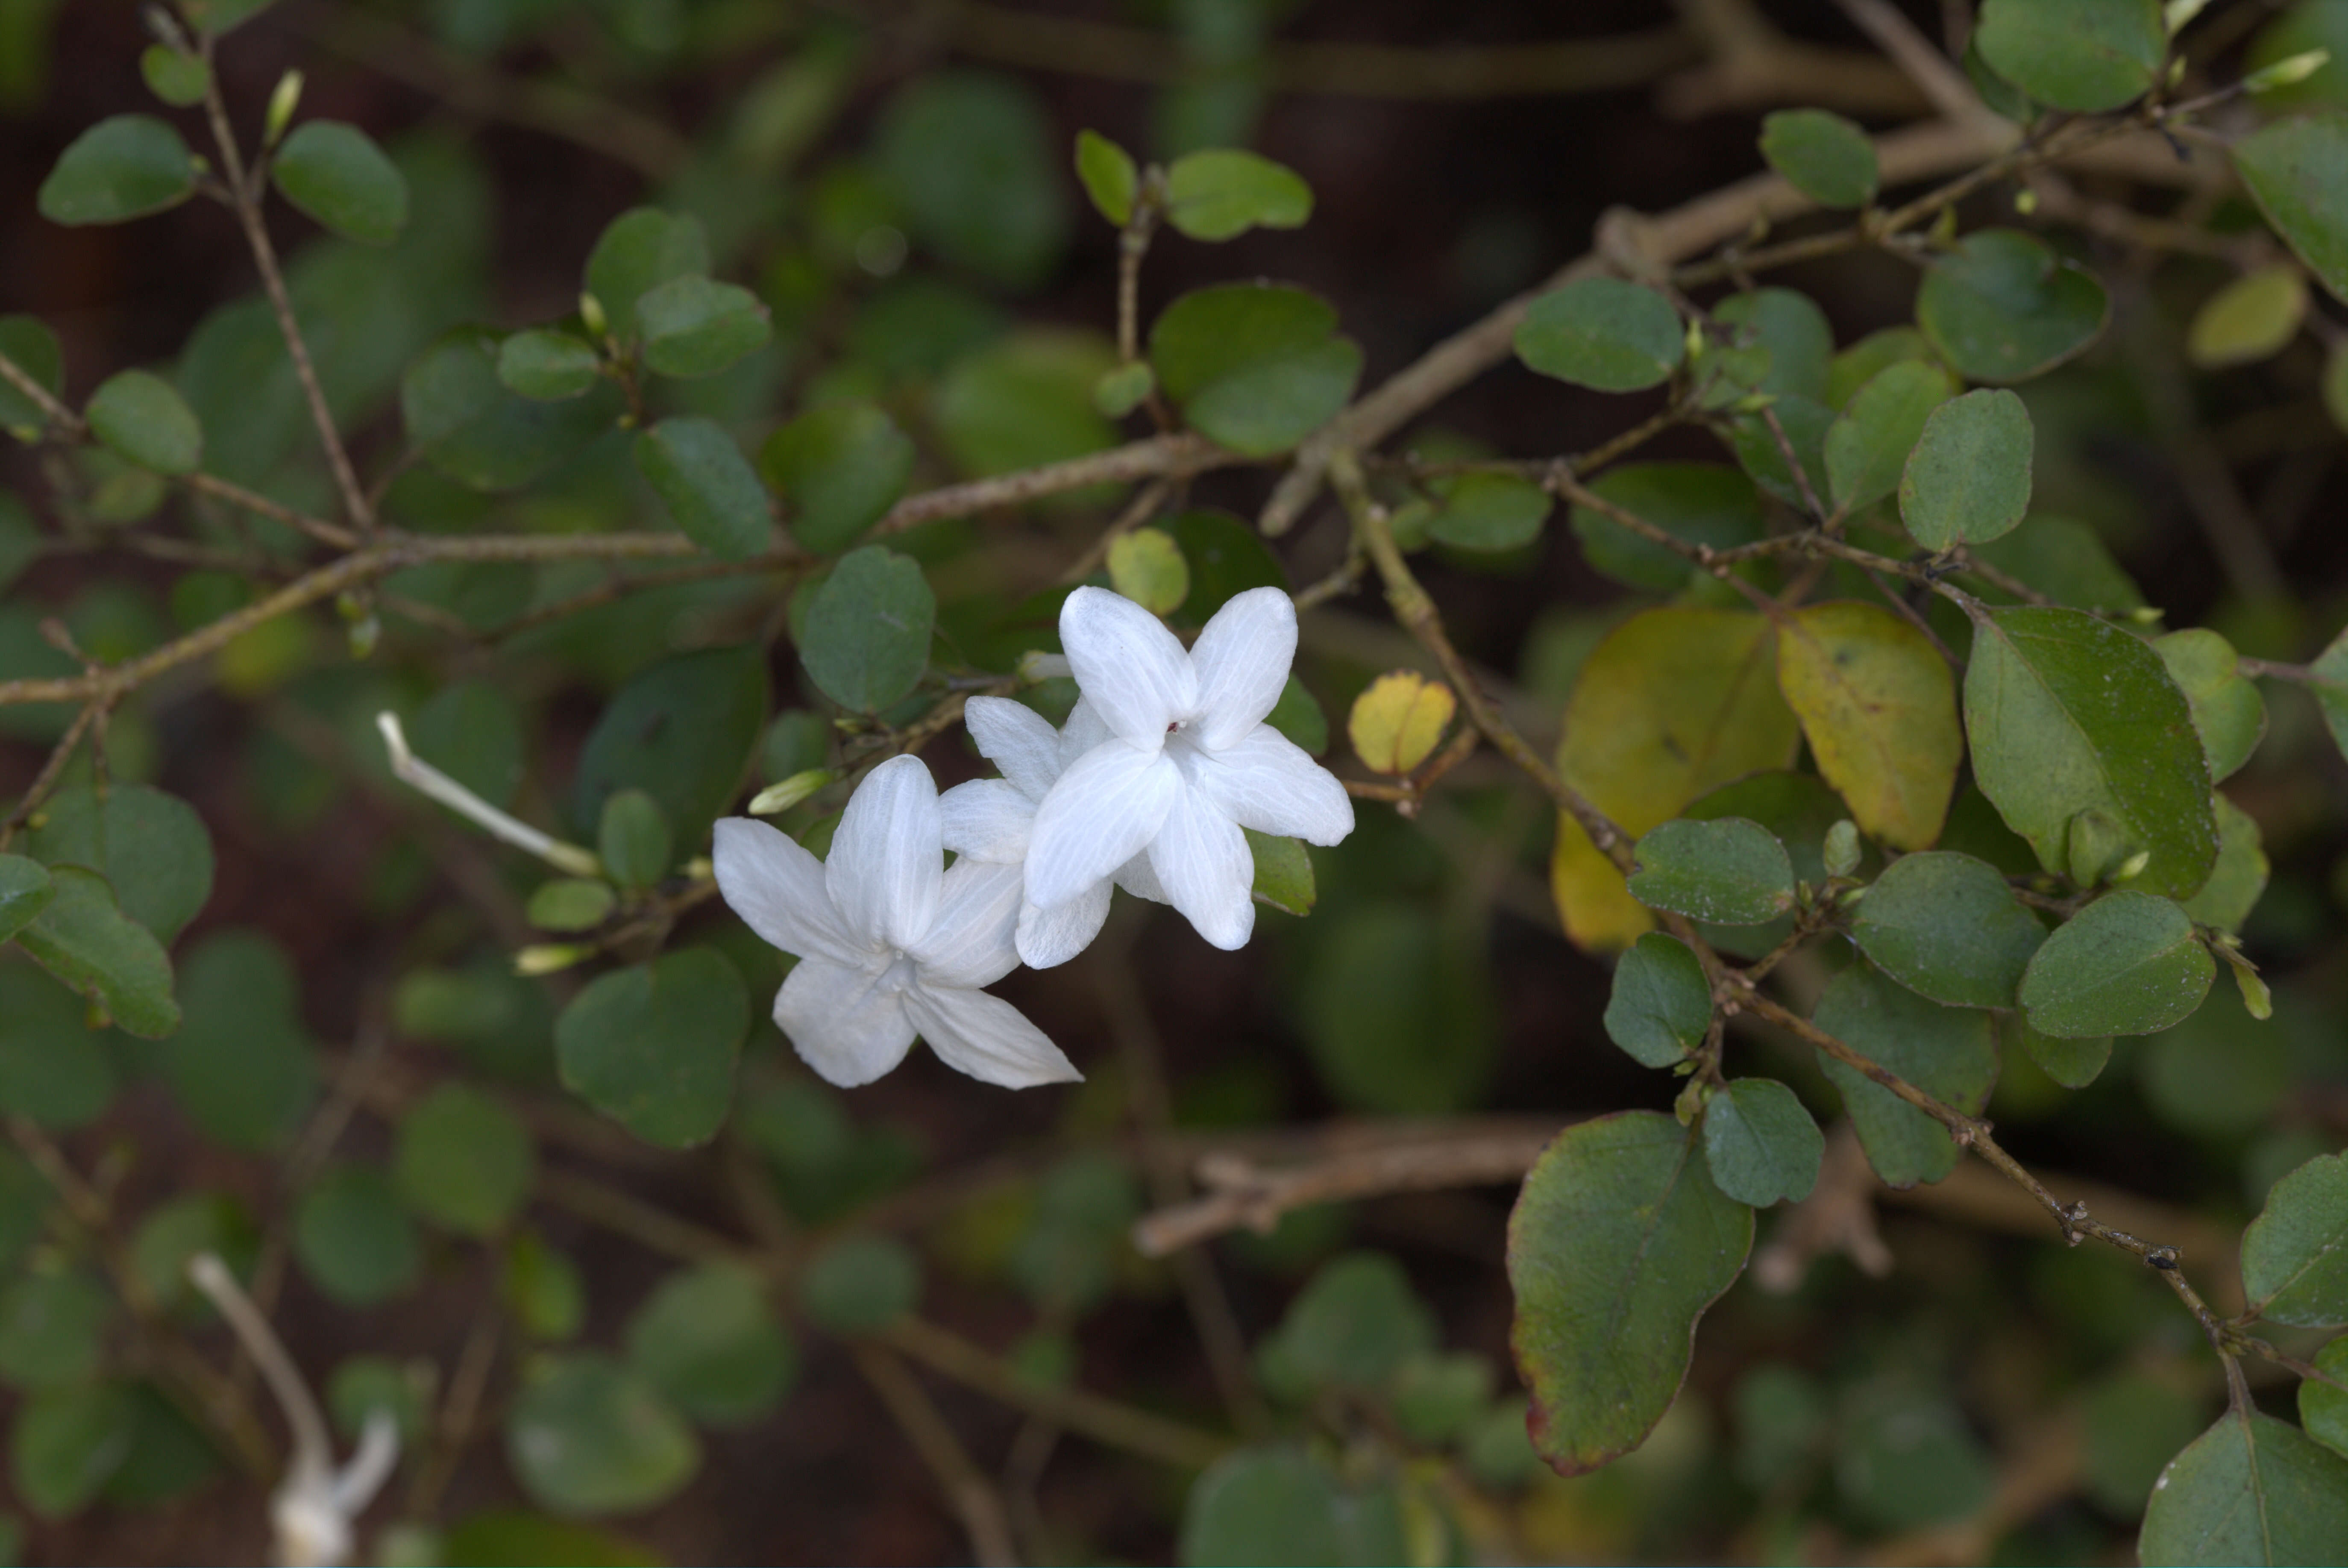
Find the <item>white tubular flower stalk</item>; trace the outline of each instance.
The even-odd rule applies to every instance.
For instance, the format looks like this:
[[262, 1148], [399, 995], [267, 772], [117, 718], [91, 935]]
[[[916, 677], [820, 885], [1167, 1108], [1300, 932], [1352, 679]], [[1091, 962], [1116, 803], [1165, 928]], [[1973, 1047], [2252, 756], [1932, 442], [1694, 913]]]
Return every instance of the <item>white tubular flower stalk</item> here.
[[397, 1462], [400, 1444], [396, 1421], [388, 1409], [371, 1411], [349, 1466], [336, 1470], [325, 1419], [308, 1387], [277, 1336], [219, 1257], [204, 1252], [188, 1263], [189, 1278], [211, 1300], [252, 1357], [279, 1403], [290, 1432], [292, 1450], [283, 1481], [271, 1499], [270, 1511], [276, 1560], [287, 1568], [336, 1568], [351, 1557], [355, 1542], [354, 1522], [380, 1490]]
[[421, 793], [476, 822], [493, 836], [528, 852], [572, 876], [597, 877], [604, 873], [598, 857], [583, 848], [557, 840], [496, 808], [446, 774], [416, 757], [410, 749], [398, 717], [388, 710], [378, 714], [376, 724], [386, 741], [389, 764], [394, 776]]

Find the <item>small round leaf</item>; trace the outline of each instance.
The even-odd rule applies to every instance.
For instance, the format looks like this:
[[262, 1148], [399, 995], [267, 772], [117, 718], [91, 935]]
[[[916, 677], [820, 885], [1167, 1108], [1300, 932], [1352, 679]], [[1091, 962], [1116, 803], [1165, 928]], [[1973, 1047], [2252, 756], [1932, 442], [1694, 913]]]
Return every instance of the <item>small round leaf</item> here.
[[1673, 1067], [1701, 1044], [1710, 1026], [1713, 1013], [1711, 994], [1701, 964], [1685, 944], [1661, 933], [1647, 933], [1623, 953], [1616, 967], [1602, 1025], [1610, 1039], [1643, 1066], [1659, 1068]]
[[179, 475], [193, 471], [202, 460], [203, 431], [195, 413], [170, 384], [146, 371], [126, 370], [110, 377], [94, 392], [84, 411], [92, 431], [113, 450], [139, 466], [161, 474]]
[[408, 221], [409, 195], [406, 179], [371, 138], [353, 125], [329, 120], [311, 120], [295, 129], [277, 150], [270, 168], [275, 187], [293, 205], [335, 232], [368, 244], [387, 246], [397, 238]]
[[1683, 324], [1670, 303], [1655, 291], [1617, 278], [1595, 277], [1578, 280], [1534, 299], [1513, 340], [1517, 356], [1536, 372], [1601, 391], [1630, 392], [1661, 384], [1680, 365], [1686, 348]]
[[1936, 259], [1928, 271], [1917, 299], [1917, 322], [1944, 361], [1967, 379], [1998, 385], [2024, 381], [2044, 372], [2084, 351], [2099, 335], [2109, 315], [2109, 299], [2102, 284], [2083, 268], [2057, 257], [2030, 234], [1992, 228], [1967, 235], [1953, 251]]
[[676, 1493], [700, 1467], [700, 1445], [688, 1426], [644, 1379], [602, 1355], [589, 1353], [551, 1358], [539, 1366], [513, 1401], [506, 1422], [507, 1458], [522, 1487], [540, 1505], [558, 1513], [589, 1517], [646, 1509]]
[[811, 597], [801, 633], [801, 658], [810, 677], [828, 697], [852, 710], [875, 714], [911, 693], [927, 667], [936, 602], [918, 562], [873, 544], [848, 553]]
[[635, 305], [645, 365], [655, 373], [672, 377], [691, 378], [714, 375], [766, 345], [772, 335], [768, 308], [746, 288], [689, 273], [659, 284], [640, 296]]
[[1175, 160], [1167, 171], [1167, 222], [1179, 232], [1193, 239], [1214, 242], [1231, 239], [1252, 227], [1295, 228], [1307, 222], [1313, 203], [1310, 187], [1301, 177], [1281, 164], [1243, 150], [1214, 149], [1189, 153]]
[[736, 1058], [749, 1019], [748, 1000], [740, 977], [731, 964], [713, 949], [696, 947], [673, 952], [654, 961], [601, 975], [572, 1000], [556, 1023], [557, 1052], [564, 1085], [645, 1140], [669, 1148], [691, 1148], [713, 1138], [732, 1105]]
[[922, 1289], [922, 1270], [916, 1255], [904, 1243], [886, 1235], [862, 1233], [848, 1236], [826, 1247], [808, 1263], [798, 1280], [799, 1303], [810, 1320], [828, 1331], [850, 1336], [880, 1329], [916, 1308]]
[[424, 1216], [458, 1233], [484, 1237], [504, 1227], [523, 1206], [536, 1174], [536, 1157], [529, 1132], [512, 1114], [482, 1094], [459, 1083], [438, 1087], [408, 1111], [398, 1127], [395, 1170], [401, 1194]]
[[1757, 1207], [1805, 1199], [1815, 1185], [1822, 1162], [1825, 1140], [1814, 1119], [1791, 1088], [1770, 1078], [1738, 1078], [1708, 1101], [1704, 1113], [1703, 1138], [1706, 1161], [1715, 1183], [1726, 1197]]
[[1875, 196], [1879, 178], [1874, 147], [1861, 128], [1839, 115], [1820, 109], [1804, 108], [1773, 112], [1764, 118], [1759, 149], [1772, 168], [1815, 201], [1828, 208], [1861, 207]]
[[38, 191], [37, 206], [44, 218], [66, 225], [116, 222], [165, 210], [187, 199], [195, 190], [196, 170], [192, 156], [177, 129], [160, 119], [146, 115], [121, 115], [100, 121], [69, 145]]
[[893, 506], [912, 474], [915, 447], [883, 409], [870, 403], [842, 402], [814, 409], [778, 429], [759, 450], [759, 471], [791, 507], [789, 521], [793, 536], [802, 547], [822, 555], [843, 550]]
[[2308, 294], [2303, 273], [2296, 266], [2282, 263], [2245, 273], [2209, 297], [2198, 310], [2188, 330], [2186, 353], [2192, 363], [2206, 369], [2259, 362], [2279, 353], [2296, 335], [2308, 310]]
[[1173, 537], [1159, 529], [1144, 527], [1127, 531], [1111, 543], [1106, 558], [1113, 589], [1159, 615], [1171, 614], [1185, 600], [1190, 588], [1189, 566]]
[[1456, 712], [1457, 699], [1447, 686], [1411, 671], [1394, 671], [1378, 677], [1357, 696], [1348, 715], [1347, 732], [1357, 756], [1375, 773], [1396, 775], [1411, 772], [1432, 753]]
[[366, 1306], [406, 1293], [417, 1280], [421, 1251], [415, 1226], [389, 1179], [378, 1169], [346, 1165], [325, 1172], [302, 1197], [294, 1218], [294, 1251], [306, 1276], [328, 1296], [346, 1306]]
[[1718, 924], [1744, 925], [1763, 923], [1791, 909], [1796, 889], [1792, 866], [1783, 845], [1761, 825], [1737, 817], [1706, 821], [1673, 820], [1651, 830], [1637, 843], [1638, 870], [1629, 878], [1629, 891], [1642, 904]]
[[1851, 928], [1859, 945], [1885, 973], [1917, 993], [1944, 1005], [1983, 1007], [2013, 1006], [2017, 985], [2047, 934], [2036, 916], [2016, 900], [2003, 876], [1984, 861], [1957, 852], [1930, 851], [1902, 855], [1869, 889]]
[[563, 401], [591, 391], [600, 379], [600, 360], [593, 347], [571, 333], [552, 328], [533, 328], [511, 334], [499, 346], [498, 377], [510, 389], [527, 398], [544, 401]]
[[696, 415], [667, 418], [637, 435], [633, 447], [636, 467], [665, 505], [680, 531], [710, 553], [725, 560], [745, 560], [767, 547], [771, 538], [769, 501], [757, 476], [730, 435], [714, 421]]
[[1132, 158], [1121, 146], [1088, 128], [1078, 132], [1076, 146], [1076, 166], [1079, 181], [1095, 207], [1111, 225], [1122, 228], [1130, 219], [1139, 182], [1138, 171]]
[[1937, 552], [1962, 543], [1980, 543], [2003, 536], [2023, 521], [2032, 491], [2034, 433], [2027, 410], [2018, 396], [2004, 389], [1979, 389], [1963, 394], [1933, 408], [1901, 474], [1897, 491], [1902, 521], [1920, 544]]
[[757, 1276], [735, 1265], [711, 1264], [670, 1274], [630, 1320], [625, 1333], [629, 1364], [693, 1419], [710, 1426], [731, 1427], [754, 1424], [771, 1411], [797, 1377], [798, 1348], [777, 1317]]
[[2120, 891], [2097, 900], [2055, 931], [2034, 954], [2020, 983], [2018, 996], [2032, 1026], [2056, 1037], [2151, 1034], [2167, 1028], [2189, 1016], [2200, 1005], [2215, 975], [2215, 961], [2196, 933], [2191, 919], [2172, 901], [2145, 892]]

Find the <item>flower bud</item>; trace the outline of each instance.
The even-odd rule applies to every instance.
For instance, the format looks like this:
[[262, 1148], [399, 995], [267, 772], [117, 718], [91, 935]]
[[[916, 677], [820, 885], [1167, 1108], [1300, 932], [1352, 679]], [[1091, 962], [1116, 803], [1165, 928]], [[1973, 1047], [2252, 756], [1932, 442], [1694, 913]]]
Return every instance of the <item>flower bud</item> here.
[[2285, 57], [2244, 77], [2241, 84], [2245, 92], [2254, 95], [2262, 94], [2302, 82], [2327, 65], [2332, 57], [2328, 49], [2318, 47]]
[[535, 977], [553, 974], [575, 965], [592, 955], [595, 949], [586, 944], [538, 944], [525, 947], [514, 954], [514, 973], [520, 977]]
[[304, 86], [304, 75], [299, 69], [286, 71], [273, 92], [267, 108], [264, 123], [263, 144], [265, 148], [273, 148], [283, 138], [299, 104]]
[[1848, 877], [1857, 870], [1860, 860], [1860, 841], [1855, 824], [1847, 818], [1833, 823], [1825, 836], [1823, 857], [1825, 868], [1831, 877]]
[[749, 815], [765, 816], [778, 813], [800, 803], [834, 780], [838, 776], [832, 769], [818, 768], [797, 773], [760, 791], [746, 808]]

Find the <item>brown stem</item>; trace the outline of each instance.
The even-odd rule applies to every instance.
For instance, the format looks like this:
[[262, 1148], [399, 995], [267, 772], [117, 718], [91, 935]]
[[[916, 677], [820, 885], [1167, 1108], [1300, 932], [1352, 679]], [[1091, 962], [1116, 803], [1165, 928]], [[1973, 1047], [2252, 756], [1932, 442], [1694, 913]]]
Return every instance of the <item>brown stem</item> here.
[[895, 1354], [872, 1343], [853, 1346], [850, 1352], [859, 1368], [932, 1475], [971, 1541], [975, 1562], [989, 1568], [1015, 1568], [1018, 1559], [1004, 1500], [993, 1483], [981, 1472], [935, 1405]]
[[208, 32], [201, 46], [206, 70], [205, 110], [221, 161], [229, 199], [248, 242], [349, 520], [362, 536], [372, 536], [376, 528], [376, 513], [353, 466], [304, 342], [262, 211], [262, 193], [250, 178], [232, 129], [212, 64], [212, 37]]

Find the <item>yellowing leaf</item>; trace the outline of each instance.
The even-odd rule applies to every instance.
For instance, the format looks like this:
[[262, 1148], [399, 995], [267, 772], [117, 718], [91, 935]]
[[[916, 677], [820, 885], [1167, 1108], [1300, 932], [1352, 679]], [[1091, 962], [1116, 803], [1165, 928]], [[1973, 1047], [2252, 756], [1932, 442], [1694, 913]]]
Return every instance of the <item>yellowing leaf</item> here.
[[1395, 671], [1378, 677], [1354, 700], [1348, 720], [1348, 733], [1356, 753], [1374, 772], [1402, 775], [1414, 769], [1432, 753], [1456, 710], [1456, 698], [1447, 686], [1409, 671]]
[[[1670, 606], [1641, 613], [1622, 624], [1589, 655], [1569, 699], [1556, 762], [1561, 777], [1635, 839], [1712, 789], [1750, 773], [1788, 766], [1799, 743], [1799, 729], [1773, 677], [1773, 643], [1767, 621], [1747, 611]], [[1553, 892], [1570, 938], [1593, 951], [1624, 946], [1652, 926], [1652, 918], [1627, 895], [1622, 876], [1572, 820], [1562, 815], [1551, 870]]]
[[1159, 529], [1144, 527], [1125, 533], [1111, 543], [1106, 559], [1114, 589], [1157, 614], [1165, 615], [1179, 606], [1189, 592], [1190, 573], [1179, 547], [1171, 536]]
[[1801, 724], [1823, 777], [1847, 801], [1859, 826], [1898, 850], [1923, 850], [1937, 841], [1951, 799], [1962, 748], [1952, 673], [1925, 635], [1890, 610], [1860, 602], [1816, 604], [1795, 613], [1779, 628], [1776, 673], [1784, 696]]

